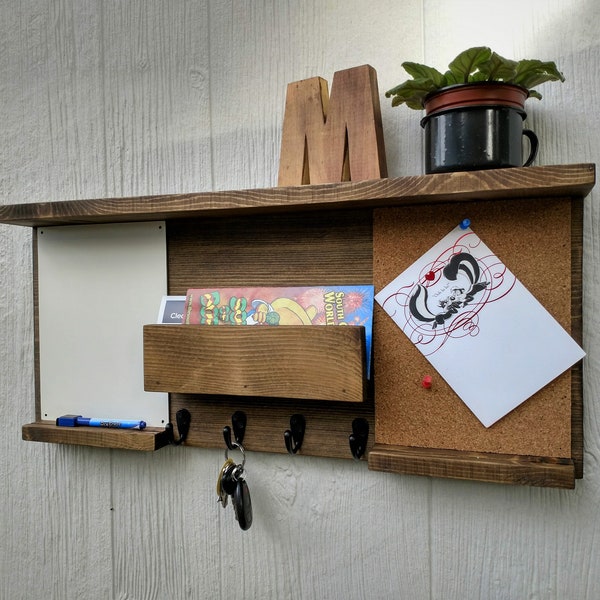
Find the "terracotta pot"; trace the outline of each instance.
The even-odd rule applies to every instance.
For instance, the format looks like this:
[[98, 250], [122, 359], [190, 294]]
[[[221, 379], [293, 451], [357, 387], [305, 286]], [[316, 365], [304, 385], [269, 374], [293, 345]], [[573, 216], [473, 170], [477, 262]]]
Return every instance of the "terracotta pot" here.
[[[425, 133], [425, 172], [432, 173], [524, 166], [529, 166], [536, 157], [538, 146], [537, 136], [530, 130], [522, 128], [525, 118], [524, 103], [528, 96], [527, 89], [511, 84], [487, 83], [452, 85], [427, 96], [424, 103], [426, 116], [420, 121]], [[522, 140], [524, 135], [530, 142], [529, 156], [523, 161]]]
[[460, 84], [446, 87], [436, 92], [431, 93], [425, 98], [424, 107], [427, 115], [435, 114], [442, 110], [478, 106], [495, 106], [499, 105], [513, 108], [523, 111], [528, 94], [528, 90], [518, 85], [490, 82]]

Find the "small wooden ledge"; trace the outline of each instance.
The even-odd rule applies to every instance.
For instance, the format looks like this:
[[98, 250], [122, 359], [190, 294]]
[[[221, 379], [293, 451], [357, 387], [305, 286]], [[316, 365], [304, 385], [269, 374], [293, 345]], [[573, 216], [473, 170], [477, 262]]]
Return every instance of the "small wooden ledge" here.
[[365, 329], [357, 326], [208, 326], [180, 325], [144, 325], [144, 390], [181, 393], [284, 398], [346, 402], [364, 402], [366, 392]]
[[375, 444], [368, 457], [369, 470], [388, 472], [509, 484], [572, 489], [575, 487], [575, 470], [573, 461], [568, 458], [560, 458], [473, 452], [445, 449], [441, 450], [428, 448], [404, 447]]
[[134, 430], [86, 427], [78, 427], [74, 428], [57, 426], [51, 421], [41, 421], [23, 425], [22, 430], [22, 439], [26, 441], [33, 441], [97, 447], [146, 451], [156, 451], [169, 443], [164, 429], [156, 428], [147, 428], [142, 431]]

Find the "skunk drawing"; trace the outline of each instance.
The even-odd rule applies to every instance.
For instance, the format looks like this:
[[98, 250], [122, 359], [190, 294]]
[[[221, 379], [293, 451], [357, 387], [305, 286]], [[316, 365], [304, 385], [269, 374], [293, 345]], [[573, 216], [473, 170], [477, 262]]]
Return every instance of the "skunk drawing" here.
[[[442, 325], [462, 308], [466, 306], [474, 300], [475, 295], [483, 290], [490, 284], [485, 281], [479, 282], [481, 271], [477, 260], [470, 254], [463, 252], [453, 256], [442, 271], [444, 278], [450, 282], [456, 281], [457, 285], [449, 288], [446, 296], [436, 301], [437, 305], [433, 310], [442, 309], [438, 312], [431, 311], [429, 304], [430, 302], [427, 288], [419, 283], [409, 301], [409, 311], [418, 320], [423, 322], [432, 323], [432, 328]], [[461, 287], [457, 280], [460, 274], [462, 280], [466, 279], [466, 285]]]

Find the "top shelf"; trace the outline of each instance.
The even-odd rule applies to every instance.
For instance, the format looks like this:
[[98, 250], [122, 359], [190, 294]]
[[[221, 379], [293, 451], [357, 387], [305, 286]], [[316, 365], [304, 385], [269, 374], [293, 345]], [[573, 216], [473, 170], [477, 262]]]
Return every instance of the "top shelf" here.
[[595, 184], [595, 164], [574, 164], [568, 165], [500, 169], [413, 176], [355, 182], [244, 190], [145, 196], [133, 197], [16, 204], [0, 206], [0, 223], [34, 227], [39, 226], [84, 224], [163, 220], [194, 217], [223, 217], [247, 214], [292, 212], [346, 208], [366, 208], [502, 198], [529, 198], [557, 196], [585, 197]]

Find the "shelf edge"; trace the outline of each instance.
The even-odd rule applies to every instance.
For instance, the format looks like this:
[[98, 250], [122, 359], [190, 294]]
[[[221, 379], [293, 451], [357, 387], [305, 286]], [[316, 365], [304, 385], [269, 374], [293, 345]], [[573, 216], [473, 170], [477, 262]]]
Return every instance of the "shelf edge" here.
[[52, 421], [39, 421], [22, 426], [22, 440], [31, 441], [120, 449], [144, 451], [154, 451], [160, 449], [168, 444], [166, 433], [163, 429], [149, 428], [143, 431], [123, 430], [104, 428], [73, 428], [57, 427]]
[[391, 446], [376, 443], [369, 453], [368, 462], [370, 470], [404, 474], [508, 484], [571, 489], [575, 488], [575, 470], [573, 460], [566, 458], [559, 458], [472, 452], [444, 449]]
[[595, 185], [595, 163], [469, 171], [318, 185], [180, 194], [155, 195], [138, 197], [59, 201], [5, 205], [0, 207], [0, 223], [33, 227], [45, 225], [64, 225], [161, 220], [196, 217], [224, 217], [251, 214], [330, 210], [478, 200], [515, 197], [564, 196], [585, 197]]

